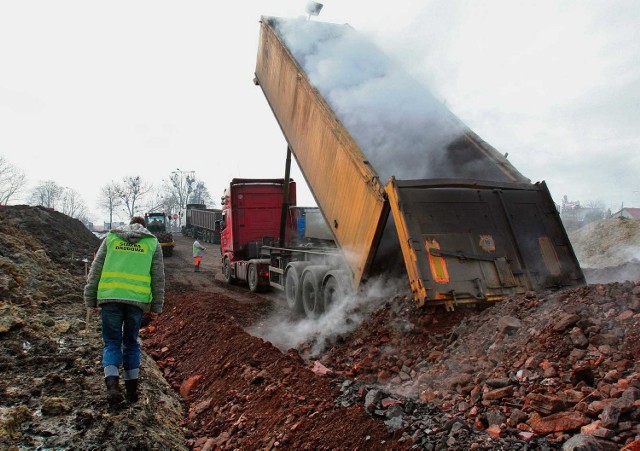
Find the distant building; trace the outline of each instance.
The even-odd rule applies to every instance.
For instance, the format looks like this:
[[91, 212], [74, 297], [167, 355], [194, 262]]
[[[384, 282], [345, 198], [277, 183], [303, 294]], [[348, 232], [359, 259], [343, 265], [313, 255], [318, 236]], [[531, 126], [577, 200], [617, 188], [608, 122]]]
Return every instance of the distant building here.
[[108, 222], [104, 222], [104, 224], [102, 228], [99, 227], [101, 226], [95, 226], [93, 230], [101, 232], [110, 230], [121, 226], [124, 225], [124, 222], [115, 222], [111, 223], [111, 228], [109, 223]]
[[582, 207], [578, 201], [574, 202], [569, 202], [565, 203], [561, 206], [560, 213], [563, 220], [570, 220], [578, 222], [587, 222], [590, 220], [604, 219], [605, 213], [604, 209], [600, 208]]
[[564, 225], [567, 230], [575, 230], [591, 222], [604, 219], [608, 215], [604, 208], [596, 207], [583, 207], [579, 201], [569, 201], [566, 196], [564, 196], [559, 210], [561, 219]]
[[619, 211], [613, 214], [612, 213], [612, 217], [619, 217], [633, 219], [640, 219], [640, 208], [624, 208]]

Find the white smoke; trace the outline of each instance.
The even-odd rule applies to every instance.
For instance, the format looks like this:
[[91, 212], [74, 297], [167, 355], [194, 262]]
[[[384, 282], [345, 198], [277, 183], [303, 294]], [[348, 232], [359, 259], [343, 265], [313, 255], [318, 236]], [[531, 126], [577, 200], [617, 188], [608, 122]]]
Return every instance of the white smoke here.
[[396, 62], [385, 55], [364, 35], [346, 26], [300, 20], [278, 20], [273, 24], [287, 47], [304, 70], [313, 86], [321, 93], [369, 160], [384, 184], [391, 174], [400, 179], [413, 179], [469, 176], [464, 165], [473, 168], [476, 178], [507, 181], [485, 157], [473, 163], [479, 156], [474, 148], [462, 146], [458, 154], [449, 151], [448, 147], [461, 139], [468, 130], [452, 113], [421, 84], [414, 79]]
[[266, 331], [257, 326], [246, 329], [248, 333], [268, 341], [283, 351], [306, 344], [311, 344], [311, 348], [307, 357], [315, 357], [322, 353], [338, 336], [349, 333], [358, 327], [375, 309], [394, 296], [407, 291], [407, 281], [380, 279], [368, 282], [362, 291], [347, 297], [333, 304], [323, 315], [316, 319], [305, 318], [301, 319], [286, 317], [269, 318], [264, 321], [271, 325]]

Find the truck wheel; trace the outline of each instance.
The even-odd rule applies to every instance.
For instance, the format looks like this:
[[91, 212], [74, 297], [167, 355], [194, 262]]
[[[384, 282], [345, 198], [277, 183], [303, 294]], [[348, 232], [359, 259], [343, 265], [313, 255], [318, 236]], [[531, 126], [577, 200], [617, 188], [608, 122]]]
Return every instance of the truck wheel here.
[[330, 268], [327, 266], [309, 266], [304, 271], [302, 275], [302, 302], [305, 313], [310, 318], [318, 318], [324, 311], [324, 301], [322, 291], [322, 281], [325, 274]]
[[350, 295], [352, 291], [350, 278], [348, 272], [344, 271], [330, 271], [324, 276], [323, 289], [323, 298], [325, 311], [328, 310], [333, 303], [341, 301]]
[[230, 261], [228, 257], [225, 257], [223, 261], [222, 270], [224, 281], [228, 284], [234, 284], [234, 280], [231, 273], [231, 268]]
[[247, 270], [247, 279], [250, 291], [252, 292], [256, 292], [260, 291], [259, 281], [258, 274], [257, 265], [253, 263], [250, 263]]
[[301, 282], [301, 272], [310, 264], [307, 262], [290, 262], [285, 269], [284, 282], [284, 289], [287, 302], [289, 309], [297, 313], [303, 313], [304, 309], [302, 303], [302, 296], [301, 291], [302, 287]]

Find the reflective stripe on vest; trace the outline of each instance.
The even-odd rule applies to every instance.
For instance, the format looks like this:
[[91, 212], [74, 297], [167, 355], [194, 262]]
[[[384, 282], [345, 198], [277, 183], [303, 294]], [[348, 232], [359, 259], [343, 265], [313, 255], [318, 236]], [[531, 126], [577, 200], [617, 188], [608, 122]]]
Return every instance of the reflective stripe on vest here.
[[98, 288], [97, 299], [119, 299], [136, 301], [149, 304], [152, 300], [150, 271], [154, 254], [159, 243], [155, 237], [146, 237], [134, 244], [122, 239], [114, 233], [109, 233], [106, 238], [107, 242], [107, 252]]

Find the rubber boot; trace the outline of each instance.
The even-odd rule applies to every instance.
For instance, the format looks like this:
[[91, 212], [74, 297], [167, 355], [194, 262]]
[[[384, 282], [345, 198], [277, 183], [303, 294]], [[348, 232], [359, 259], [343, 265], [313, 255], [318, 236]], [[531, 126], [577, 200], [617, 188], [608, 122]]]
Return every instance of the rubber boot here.
[[127, 400], [131, 403], [137, 402], [139, 398], [138, 393], [138, 379], [131, 379], [129, 380], [125, 380], [125, 396]]
[[105, 378], [107, 390], [107, 400], [110, 405], [114, 405], [120, 403], [123, 399], [122, 394], [120, 390], [119, 383], [119, 376], [109, 376]]
[[194, 265], [194, 272], [198, 272], [198, 266], [196, 265]]

